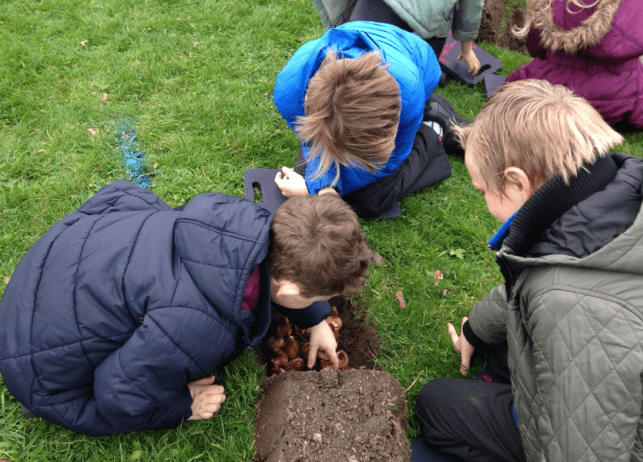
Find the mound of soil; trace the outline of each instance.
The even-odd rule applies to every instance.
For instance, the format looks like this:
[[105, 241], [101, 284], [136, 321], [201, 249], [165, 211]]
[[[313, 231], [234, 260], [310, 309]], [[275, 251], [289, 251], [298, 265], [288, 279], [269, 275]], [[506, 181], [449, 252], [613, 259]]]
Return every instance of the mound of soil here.
[[404, 462], [410, 460], [410, 448], [405, 437], [406, 425], [406, 409], [404, 391], [398, 382], [387, 372], [361, 369], [348, 371], [295, 372], [291, 371], [267, 378], [263, 384], [265, 395], [259, 406], [256, 422], [256, 462], [334, 461], [339, 462], [383, 461]]

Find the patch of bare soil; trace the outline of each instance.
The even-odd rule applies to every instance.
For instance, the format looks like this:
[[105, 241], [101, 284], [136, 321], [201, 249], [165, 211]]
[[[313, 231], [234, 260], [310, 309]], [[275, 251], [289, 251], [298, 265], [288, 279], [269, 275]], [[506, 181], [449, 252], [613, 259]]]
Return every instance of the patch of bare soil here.
[[478, 39], [490, 42], [502, 47], [515, 51], [527, 53], [524, 39], [517, 39], [511, 32], [514, 27], [521, 27], [524, 23], [524, 11], [515, 5], [511, 16], [502, 34], [500, 32], [507, 0], [486, 0], [485, 3]]
[[406, 425], [406, 409], [404, 391], [398, 382], [389, 374], [382, 371], [360, 369], [356, 370], [334, 372], [325, 370], [320, 372], [288, 372], [267, 378], [263, 384], [265, 396], [260, 402], [256, 422], [256, 462], [280, 462], [317, 461], [355, 462], [378, 461], [403, 462], [410, 460], [410, 448], [405, 437]]

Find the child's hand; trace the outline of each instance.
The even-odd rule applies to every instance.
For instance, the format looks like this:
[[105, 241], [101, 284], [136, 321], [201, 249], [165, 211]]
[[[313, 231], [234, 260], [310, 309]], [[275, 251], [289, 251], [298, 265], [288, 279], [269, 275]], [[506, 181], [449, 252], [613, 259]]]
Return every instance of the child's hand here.
[[224, 392], [224, 387], [219, 385], [212, 385], [216, 377], [212, 376], [188, 383], [187, 385], [192, 397], [192, 415], [188, 420], [195, 420], [208, 419], [221, 409], [221, 405], [226, 399]]
[[474, 76], [477, 75], [481, 68], [480, 62], [474, 52], [472, 47], [474, 42], [471, 41], [461, 42], [461, 52], [456, 60], [464, 60], [468, 68], [466, 71]]
[[316, 361], [318, 351], [321, 350], [325, 352], [329, 357], [334, 371], [337, 371], [339, 365], [339, 361], [336, 350], [337, 348], [337, 343], [334, 335], [326, 320], [322, 320], [318, 325], [311, 327], [310, 340], [310, 349], [308, 357], [308, 368], [313, 368]]
[[309, 194], [304, 177], [295, 172], [293, 169], [286, 167], [282, 167], [282, 171], [278, 172], [275, 178], [275, 182], [285, 197], [306, 196]]
[[466, 316], [462, 319], [460, 335], [458, 335], [454, 327], [451, 323], [447, 323], [447, 329], [453, 343], [454, 349], [461, 354], [461, 363], [460, 370], [461, 374], [466, 375], [470, 367], [471, 359], [475, 348], [470, 344], [462, 333], [462, 327], [468, 319]]

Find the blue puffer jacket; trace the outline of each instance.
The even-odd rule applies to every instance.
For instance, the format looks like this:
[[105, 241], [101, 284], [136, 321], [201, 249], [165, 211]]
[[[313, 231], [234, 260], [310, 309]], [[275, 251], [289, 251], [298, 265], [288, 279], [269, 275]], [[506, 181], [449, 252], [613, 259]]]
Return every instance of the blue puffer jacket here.
[[319, 166], [319, 157], [309, 159], [309, 147], [304, 145], [302, 149], [307, 162], [305, 180], [310, 194], [315, 194], [320, 190], [333, 184], [338, 190], [340, 195], [344, 195], [391, 174], [409, 156], [415, 136], [422, 121], [425, 103], [437, 86], [441, 73], [439, 64], [430, 46], [418, 36], [392, 25], [365, 21], [354, 21], [329, 30], [318, 39], [306, 43], [298, 49], [277, 77], [273, 97], [276, 106], [291, 129], [296, 132], [297, 117], [305, 115], [304, 99], [310, 78], [315, 74], [330, 50], [345, 58], [356, 58], [370, 52], [379, 51], [388, 71], [396, 80], [399, 86], [402, 106], [394, 150], [385, 166], [374, 173], [357, 166], [340, 166], [340, 174], [337, 183], [333, 183], [337, 172], [334, 165], [323, 175], [317, 179], [315, 174]]
[[[178, 213], [151, 192], [123, 181], [107, 185], [75, 211], [61, 220], [38, 240], [18, 265], [0, 303], [0, 370], [6, 387], [23, 405], [45, 419], [75, 431], [91, 435], [110, 435], [121, 432], [175, 427], [191, 416], [191, 397], [186, 383], [205, 375], [227, 358], [259, 341], [268, 329], [270, 311], [268, 267], [263, 262], [269, 247], [270, 213], [250, 201], [221, 194], [206, 194], [195, 197]], [[261, 267], [262, 297], [254, 312], [240, 312], [246, 280], [257, 265]]]

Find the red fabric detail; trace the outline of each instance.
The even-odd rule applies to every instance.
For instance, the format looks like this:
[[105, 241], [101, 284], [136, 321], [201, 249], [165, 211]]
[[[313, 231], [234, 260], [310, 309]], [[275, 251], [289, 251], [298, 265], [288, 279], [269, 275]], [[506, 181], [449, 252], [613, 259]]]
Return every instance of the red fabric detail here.
[[246, 283], [241, 308], [242, 312], [246, 312], [254, 309], [257, 305], [259, 300], [260, 294], [260, 276], [259, 267], [257, 267], [251, 274], [249, 278]]

